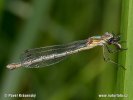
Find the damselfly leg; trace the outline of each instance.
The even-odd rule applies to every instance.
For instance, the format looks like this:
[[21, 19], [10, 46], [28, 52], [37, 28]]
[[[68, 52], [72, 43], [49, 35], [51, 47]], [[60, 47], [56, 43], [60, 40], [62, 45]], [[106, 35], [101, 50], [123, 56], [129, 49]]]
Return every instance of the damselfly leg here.
[[127, 50], [127, 48], [121, 48], [114, 50], [107, 45], [105, 43], [105, 46], [108, 52], [111, 53], [116, 53], [121, 52]]
[[[126, 70], [126, 68], [118, 63], [114, 61], [110, 58], [108, 54], [110, 53], [109, 49], [111, 49], [107, 46], [109, 45], [104, 44], [106, 45], [101, 46], [103, 47], [103, 55], [104, 61], [111, 63], [112, 63], [121, 67], [125, 70]], [[118, 52], [118, 51], [117, 50], [117, 52]]]

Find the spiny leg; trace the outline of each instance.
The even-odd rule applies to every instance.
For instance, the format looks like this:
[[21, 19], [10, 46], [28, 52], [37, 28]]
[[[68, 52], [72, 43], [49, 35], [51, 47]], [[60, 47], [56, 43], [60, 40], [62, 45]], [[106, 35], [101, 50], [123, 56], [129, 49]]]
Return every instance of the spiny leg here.
[[111, 63], [115, 64], [122, 67], [125, 71], [127, 69], [123, 66], [112, 60], [108, 57], [107, 56], [105, 53], [105, 49], [107, 49], [109, 53], [109, 51], [107, 47], [106, 45], [103, 45], [103, 52], [104, 62], [105, 60], [108, 64], [108, 62]]
[[122, 48], [115, 50], [111, 50], [113, 49], [109, 48], [109, 46], [105, 44], [105, 46], [109, 53], [115, 53], [123, 51], [128, 49], [126, 48]]

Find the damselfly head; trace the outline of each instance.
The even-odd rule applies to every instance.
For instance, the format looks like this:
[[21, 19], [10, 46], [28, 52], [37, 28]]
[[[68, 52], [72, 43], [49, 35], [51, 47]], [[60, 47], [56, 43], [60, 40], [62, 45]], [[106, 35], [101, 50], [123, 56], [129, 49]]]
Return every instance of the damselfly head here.
[[119, 49], [121, 49], [121, 45], [119, 44], [120, 38], [120, 37], [121, 36], [113, 34], [113, 38], [112, 36], [107, 42], [109, 45], [113, 44], [114, 45]]
[[107, 43], [113, 44], [118, 43], [120, 40], [120, 36], [119, 35], [115, 35], [107, 41], [109, 42]]
[[102, 34], [102, 38], [105, 42], [106, 40], [106, 43], [110, 45], [114, 45], [119, 49], [121, 49], [121, 45], [119, 44], [120, 38], [120, 36], [118, 35], [116, 35], [113, 33], [106, 32], [103, 36]]

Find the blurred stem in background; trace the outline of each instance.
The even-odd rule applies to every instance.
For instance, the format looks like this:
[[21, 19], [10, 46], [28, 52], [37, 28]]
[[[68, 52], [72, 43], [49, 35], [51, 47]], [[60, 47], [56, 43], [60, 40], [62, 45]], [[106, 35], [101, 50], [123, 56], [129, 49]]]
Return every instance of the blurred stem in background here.
[[[37, 1], [35, 0], [33, 3], [34, 10], [33, 13], [27, 21], [24, 26], [20, 34], [21, 35], [17, 37], [17, 40], [11, 53], [12, 54], [11, 57], [11, 62], [15, 61], [15, 59], [19, 59], [20, 54], [23, 50], [32, 46], [33, 45], [33, 41], [36, 39], [38, 32], [37, 34], [38, 28], [41, 26], [39, 25], [43, 18], [44, 21], [44, 19], [43, 14], [47, 15], [49, 9], [52, 3], [51, 0], [37, 0]], [[15, 93], [17, 92], [19, 88], [18, 88], [21, 84], [21, 79], [23, 78], [21, 78], [24, 74], [25, 73], [23, 69], [22, 70], [6, 71], [3, 76], [3, 80], [1, 84], [0, 95], [0, 99], [3, 100], [5, 99], [4, 95], [6, 93]], [[6, 99], [10, 99], [10, 100], [14, 98], [6, 98]], [[12, 80], [15, 79], [14, 81]]]
[[[119, 20], [120, 16], [121, 0], [108, 0], [108, 2], [105, 2], [104, 6], [105, 8], [103, 12], [104, 12], [103, 17], [102, 30], [105, 31], [113, 32], [117, 34], [119, 34], [119, 28], [120, 18]], [[103, 72], [99, 78], [98, 90], [97, 97], [100, 94], [113, 94], [115, 89], [116, 83], [116, 71], [118, 66], [114, 64], [108, 63], [105, 64], [106, 70], [104, 71]], [[115, 54], [111, 54], [112, 56], [112, 58], [117, 58], [117, 55]], [[99, 98], [98, 100], [103, 100], [103, 98]], [[117, 62], [117, 59], [114, 60]]]

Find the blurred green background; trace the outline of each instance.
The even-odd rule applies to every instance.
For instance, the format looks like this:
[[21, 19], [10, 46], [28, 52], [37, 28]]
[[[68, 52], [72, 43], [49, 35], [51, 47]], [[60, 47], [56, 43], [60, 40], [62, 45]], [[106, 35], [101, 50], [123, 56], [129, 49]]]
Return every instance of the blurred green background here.
[[[0, 96], [1, 100], [39, 100], [112, 100], [112, 98], [100, 98], [98, 94], [111, 94], [115, 93], [116, 84], [117, 68], [114, 64], [104, 62], [102, 54], [102, 47], [97, 47], [93, 49], [81, 52], [67, 58], [61, 62], [55, 65], [38, 69], [19, 68], [15, 70], [9, 70], [5, 67], [8, 63], [17, 62], [19, 61], [19, 55], [25, 50], [30, 48], [34, 48], [58, 44], [63, 44], [78, 40], [86, 39], [90, 36], [101, 35], [105, 32], [111, 32], [120, 33], [121, 7], [121, 0], [1, 0], [0, 3]], [[16, 98], [4, 97], [4, 95], [9, 93], [14, 94], [36, 94], [36, 98]], [[117, 63], [117, 55], [113, 54], [112, 58], [116, 59]]]

